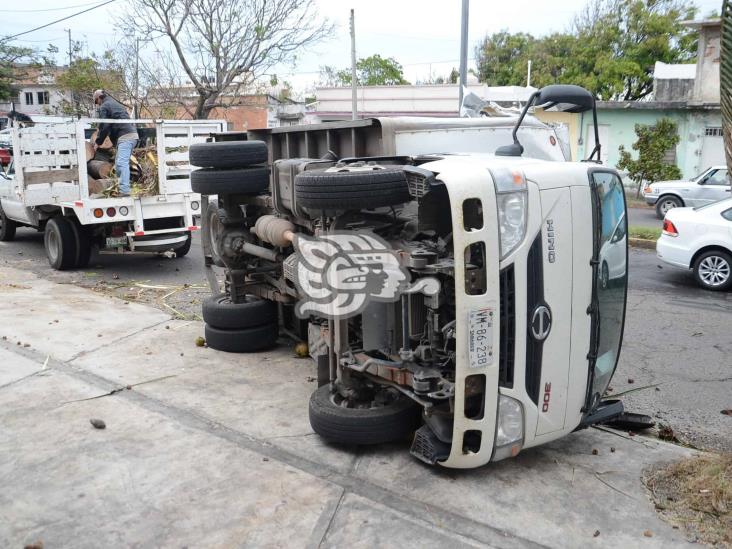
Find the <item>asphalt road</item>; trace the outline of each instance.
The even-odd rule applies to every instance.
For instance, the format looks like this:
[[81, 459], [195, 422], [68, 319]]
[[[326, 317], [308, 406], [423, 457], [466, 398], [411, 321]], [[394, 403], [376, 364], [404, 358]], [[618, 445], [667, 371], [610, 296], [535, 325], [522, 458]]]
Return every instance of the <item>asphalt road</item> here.
[[[653, 251], [630, 249], [628, 305], [624, 341], [619, 366], [611, 385], [615, 394], [632, 391], [623, 397], [629, 411], [649, 414], [671, 427], [680, 439], [699, 447], [732, 451], [732, 416], [722, 415], [721, 411], [732, 407], [732, 293], [707, 292], [697, 287], [689, 274], [666, 266], [660, 267]], [[200, 314], [200, 302], [208, 293], [202, 266], [202, 255], [197, 234], [188, 257], [174, 259], [146, 256], [94, 255], [88, 269], [78, 272], [56, 272], [51, 270], [45, 258], [42, 235], [30, 229], [18, 229], [16, 242], [0, 243], [0, 262], [18, 268], [22, 268], [54, 281], [76, 284], [126, 300], [151, 304], [181, 318], [194, 319]], [[629, 215], [633, 225], [634, 208]]]
[[628, 207], [628, 221], [630, 226], [654, 228], [662, 228], [662, 220], [657, 219], [654, 208], [644, 208]]

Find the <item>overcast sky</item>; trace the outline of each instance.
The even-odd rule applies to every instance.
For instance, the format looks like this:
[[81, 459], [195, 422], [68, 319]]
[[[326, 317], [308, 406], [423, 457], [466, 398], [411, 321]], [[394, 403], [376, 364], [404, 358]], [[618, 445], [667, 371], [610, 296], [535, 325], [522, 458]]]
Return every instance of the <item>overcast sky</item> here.
[[[431, 70], [434, 76], [447, 75], [453, 66], [457, 67], [459, 54], [461, 0], [316, 0], [320, 13], [333, 21], [338, 28], [332, 39], [314, 47], [301, 55], [296, 67], [282, 67], [277, 70], [279, 78], [291, 81], [299, 90], [318, 80], [319, 67], [326, 64], [342, 68], [350, 65], [350, 40], [348, 34], [349, 8], [356, 9], [357, 56], [364, 57], [377, 53], [383, 56], [396, 58], [404, 67], [405, 77], [411, 82], [428, 77]], [[510, 1], [472, 0], [470, 4], [469, 55], [471, 67], [475, 45], [485, 34], [507, 29], [513, 32], [527, 32], [538, 35], [565, 30], [573, 15], [585, 5], [585, 0], [556, 0], [552, 2], [538, 2], [534, 0], [514, 0]], [[60, 49], [59, 62], [63, 64], [68, 47], [67, 29], [71, 29], [73, 39], [87, 41], [90, 50], [100, 52], [113, 43], [118, 36], [112, 24], [112, 17], [124, 6], [125, 0], [117, 0], [111, 4], [17, 38], [19, 44], [44, 48], [50, 42]], [[14, 0], [17, 9], [10, 9], [8, 1], [0, 2], [0, 36], [17, 34], [95, 5], [92, 0]], [[722, 0], [696, 0], [702, 14], [721, 9]]]

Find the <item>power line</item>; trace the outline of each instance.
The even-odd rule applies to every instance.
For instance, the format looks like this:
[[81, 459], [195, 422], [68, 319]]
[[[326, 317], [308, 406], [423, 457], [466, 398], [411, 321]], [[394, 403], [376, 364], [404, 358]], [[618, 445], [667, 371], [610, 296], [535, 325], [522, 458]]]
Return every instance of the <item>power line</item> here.
[[80, 7], [84, 7], [92, 5], [98, 2], [90, 2], [88, 3], [75, 5], [56, 8], [41, 9], [31, 10], [20, 10], [16, 9], [10, 10], [0, 10], [0, 12], [7, 13], [35, 13], [44, 12], [61, 11]]
[[10, 36], [4, 38], [5, 40], [9, 40], [42, 29], [85, 13], [106, 5], [116, 1], [117, 0], [107, 0], [107, 1], [89, 8], [65, 17], [35, 28]]

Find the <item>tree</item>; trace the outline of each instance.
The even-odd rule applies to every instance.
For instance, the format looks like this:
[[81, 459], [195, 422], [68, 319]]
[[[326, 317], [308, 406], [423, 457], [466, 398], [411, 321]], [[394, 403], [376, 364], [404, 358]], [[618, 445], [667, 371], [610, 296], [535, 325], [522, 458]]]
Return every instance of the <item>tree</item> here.
[[[384, 58], [377, 54], [368, 57], [359, 59], [356, 64], [357, 80], [358, 85], [368, 86], [383, 85], [409, 85], [408, 81], [404, 78], [402, 65], [392, 57]], [[350, 86], [352, 78], [351, 68], [339, 70], [331, 66], [321, 66], [320, 71], [320, 83], [327, 86]]]
[[18, 70], [17, 65], [21, 63], [33, 64], [37, 62], [37, 53], [31, 48], [16, 46], [6, 39], [0, 37], [0, 100], [6, 101], [14, 96], [12, 86], [16, 79], [23, 77]]
[[638, 183], [637, 196], [640, 196], [640, 191], [644, 182], [653, 182], [661, 180], [681, 178], [681, 172], [677, 166], [666, 162], [666, 156], [669, 150], [673, 149], [681, 141], [677, 131], [677, 124], [669, 118], [663, 118], [658, 120], [655, 126], [635, 124], [635, 132], [638, 139], [632, 146], [633, 150], [638, 151], [638, 155], [635, 160], [623, 146], [619, 147], [620, 159], [617, 165], [618, 169], [627, 171], [630, 178]]
[[684, 25], [683, 21], [693, 18], [697, 9], [682, 0], [589, 0], [588, 4], [574, 19], [568, 31], [539, 38], [523, 33], [512, 34], [504, 31], [485, 37], [476, 50], [480, 79], [492, 85], [525, 85], [528, 61], [532, 61], [532, 84], [539, 87], [555, 83], [577, 84], [587, 88], [600, 99], [609, 100], [618, 99], [632, 101], [647, 97], [653, 91], [653, 71], [656, 60], [668, 63], [681, 63], [693, 60], [696, 55], [696, 31]]
[[227, 106], [237, 100], [241, 90], [252, 84], [257, 76], [267, 73], [272, 66], [293, 61], [301, 50], [325, 38], [331, 33], [332, 25], [316, 13], [315, 0], [131, 0], [131, 10], [119, 20], [119, 25], [129, 37], [140, 33], [148, 43], [160, 37], [168, 37], [180, 72], [169, 80], [186, 85], [179, 76], [184, 75], [194, 92], [195, 106], [192, 110], [193, 118], [206, 118], [214, 108]]

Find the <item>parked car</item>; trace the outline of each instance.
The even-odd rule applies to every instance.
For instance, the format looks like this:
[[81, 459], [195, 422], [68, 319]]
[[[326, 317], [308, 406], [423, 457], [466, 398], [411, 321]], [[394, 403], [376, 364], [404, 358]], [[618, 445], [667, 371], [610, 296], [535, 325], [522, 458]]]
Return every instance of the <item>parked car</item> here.
[[730, 177], [726, 166], [720, 165], [711, 167], [690, 180], [661, 181], [646, 186], [642, 192], [648, 205], [655, 205], [657, 217], [662, 220], [670, 209], [678, 207], [698, 207], [730, 197]]
[[684, 269], [693, 269], [694, 277], [701, 287], [711, 290], [726, 290], [732, 287], [732, 198], [697, 208], [676, 208], [666, 214], [662, 235], [657, 242], [657, 256], [666, 263]]

